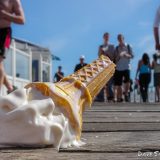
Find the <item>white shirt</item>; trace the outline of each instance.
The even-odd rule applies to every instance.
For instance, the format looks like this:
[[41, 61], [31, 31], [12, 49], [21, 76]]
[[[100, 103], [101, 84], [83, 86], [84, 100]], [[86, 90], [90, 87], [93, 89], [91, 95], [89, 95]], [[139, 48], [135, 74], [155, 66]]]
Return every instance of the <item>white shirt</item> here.
[[154, 27], [157, 27], [157, 29], [160, 25], [160, 5], [157, 10], [154, 23]]
[[112, 61], [116, 60], [115, 59], [115, 55], [114, 54], [115, 50], [114, 45], [110, 44], [104, 44], [100, 46], [104, 53], [104, 55], [108, 56], [111, 60]]
[[[128, 44], [123, 45], [125, 46], [117, 46], [116, 51], [116, 56], [118, 59], [116, 63], [116, 70], [120, 71], [129, 70], [131, 68], [130, 65], [130, 59], [132, 58], [127, 58], [124, 56], [121, 57], [120, 54], [126, 53], [133, 56], [133, 52], [131, 46], [129, 45], [128, 47]], [[129, 52], [129, 48], [130, 46], [130, 50]]]

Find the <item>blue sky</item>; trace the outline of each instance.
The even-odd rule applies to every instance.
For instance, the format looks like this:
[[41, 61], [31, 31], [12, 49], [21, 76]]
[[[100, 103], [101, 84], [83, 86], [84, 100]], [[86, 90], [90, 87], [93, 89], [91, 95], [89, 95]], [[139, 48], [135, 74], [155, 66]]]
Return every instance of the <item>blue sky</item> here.
[[132, 60], [132, 76], [134, 79], [135, 72], [137, 65], [138, 59], [140, 59], [143, 53], [147, 52], [151, 55], [155, 52], [154, 48], [153, 29], [153, 23], [156, 10], [160, 4], [160, 0], [22, 0], [23, 7], [25, 12], [26, 22], [24, 26], [13, 25], [13, 35], [18, 38], [24, 39], [43, 46], [49, 48], [52, 52], [54, 54], [60, 57], [62, 61], [53, 61], [53, 73], [57, 70], [57, 65], [62, 65], [65, 75], [72, 73], [74, 68], [75, 64], [79, 62], [79, 55], [85, 55], [87, 64], [92, 61], [97, 57], [98, 46], [103, 42], [102, 36], [104, 32], [109, 32], [111, 36], [110, 42], [117, 45], [117, 37], [116, 39], [118, 33], [123, 33], [125, 37], [125, 41], [133, 46], [133, 48], [135, 55], [134, 60]]

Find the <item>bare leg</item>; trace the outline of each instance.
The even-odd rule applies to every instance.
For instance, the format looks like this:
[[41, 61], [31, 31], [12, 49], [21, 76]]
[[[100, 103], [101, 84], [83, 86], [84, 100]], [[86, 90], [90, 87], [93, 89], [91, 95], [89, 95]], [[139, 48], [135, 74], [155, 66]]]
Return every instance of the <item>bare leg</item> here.
[[115, 86], [113, 84], [113, 101], [115, 101], [116, 93]]
[[122, 86], [118, 86], [117, 89], [117, 99], [120, 100], [122, 99]]
[[0, 57], [0, 88], [1, 90], [3, 83], [5, 85], [9, 92], [13, 91], [13, 87], [12, 86], [9, 82], [5, 73], [3, 63], [3, 57]]
[[125, 101], [128, 102], [130, 101], [129, 93], [130, 87], [130, 82], [126, 82], [128, 83], [125, 83], [124, 88], [124, 92], [125, 96], [124, 94], [125, 98]]
[[7, 77], [5, 73], [4, 74], [4, 84], [8, 90], [8, 92], [12, 92], [13, 91], [13, 87], [11, 83], [10, 85], [10, 82], [9, 82]]
[[117, 101], [117, 86], [114, 86], [114, 91], [113, 89], [114, 93], [114, 101]]
[[158, 86], [158, 102], [160, 102], [160, 86]]
[[128, 94], [130, 87], [130, 82], [127, 82], [125, 85], [125, 95], [128, 96]]
[[160, 97], [160, 87], [158, 86], [156, 86], [156, 93], [158, 101], [159, 103]]

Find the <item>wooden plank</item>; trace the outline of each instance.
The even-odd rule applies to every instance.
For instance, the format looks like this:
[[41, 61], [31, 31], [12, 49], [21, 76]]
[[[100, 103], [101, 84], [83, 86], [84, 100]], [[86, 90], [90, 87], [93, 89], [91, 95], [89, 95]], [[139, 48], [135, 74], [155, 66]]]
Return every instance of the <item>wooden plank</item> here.
[[155, 106], [159, 106], [160, 104], [160, 103], [124, 103], [126, 102], [120, 103], [115, 103], [101, 102], [95, 102], [91, 105], [96, 107], [103, 106], [115, 106], [119, 107], [124, 106], [122, 107], [127, 106], [133, 107], [132, 106], [134, 107], [135, 106], [144, 106], [148, 107], [146, 106], [150, 107]]
[[133, 131], [131, 132], [140, 131], [160, 131], [160, 127], [159, 122], [157, 123], [137, 123], [139, 122], [135, 123], [134, 122], [132, 123], [122, 123], [118, 122], [112, 123], [114, 122], [110, 123], [111, 122], [107, 123], [106, 122], [104, 123], [100, 122], [96, 123], [88, 122], [90, 123], [84, 123], [83, 126], [83, 132], [118, 132]]
[[[4, 152], [1, 152], [0, 150], [0, 154], [1, 160], [112, 160], [110, 159], [117, 160], [137, 160], [140, 158], [146, 159], [138, 156], [138, 152], [132, 153], [90, 153], [82, 152], [61, 153], [63, 152], [58, 153], [56, 152], [52, 149], [43, 149], [41, 150], [36, 150], [32, 151], [28, 150], [8, 150]], [[156, 157], [158, 159], [158, 157], [153, 156], [148, 159], [150, 160], [156, 160]], [[148, 160], [147, 158], [146, 160]]]
[[94, 106], [86, 110], [86, 112], [89, 111], [97, 111], [101, 110], [106, 111], [114, 110], [121, 111], [123, 110], [128, 111], [132, 111], [132, 110], [136, 111], [140, 110], [147, 111], [153, 111], [151, 110], [155, 111], [159, 111], [160, 110], [160, 106], [131, 106], [133, 107], [129, 106], [119, 106], [115, 105], [113, 106], [97, 106], [99, 107], [95, 106], [97, 107]]
[[99, 103], [98, 105], [94, 103], [92, 106], [91, 110], [100, 110], [98, 109], [106, 110], [110, 110], [114, 109], [119, 110], [125, 109], [126, 110], [131, 110], [133, 109], [140, 110], [138, 109], [142, 110], [140, 109], [147, 110], [153, 109], [156, 110], [160, 110], [160, 104], [158, 103], [154, 104], [156, 103], [150, 104], [144, 103], [138, 104], [140, 103], [118, 103], [120, 104], [113, 103], [109, 104], [111, 103]]
[[83, 136], [86, 140], [86, 145], [77, 149], [78, 148], [71, 148], [67, 150], [63, 150], [61, 151], [70, 152], [82, 151], [89, 152], [100, 152], [98, 151], [105, 152], [117, 152], [122, 153], [120, 152], [128, 153], [142, 151], [150, 150], [153, 151], [159, 151], [160, 145], [160, 131], [156, 132], [158, 131], [151, 132], [147, 131], [149, 132], [114, 132], [98, 133], [100, 132], [94, 133], [84, 133]]
[[128, 112], [130, 113], [112, 112], [111, 113], [105, 112], [106, 113], [102, 112], [94, 112], [87, 114], [87, 113], [83, 116], [85, 117], [83, 122], [96, 122], [94, 123], [100, 122], [104, 122], [102, 123], [107, 122], [140, 122], [138, 123], [147, 122], [156, 122], [154, 123], [160, 122], [160, 114], [158, 113], [148, 112], [144, 114], [143, 112]]
[[[0, 159], [5, 160], [51, 160], [55, 159], [57, 160], [61, 159], [80, 160], [80, 159], [84, 160], [112, 160], [137, 160], [141, 159], [152, 160], [160, 160], [160, 153], [156, 158], [154, 155], [154, 151], [159, 151], [160, 145], [160, 124], [159, 126], [160, 118], [160, 104], [130, 104], [126, 103], [116, 104], [98, 103], [94, 103], [93, 107], [85, 112], [84, 116], [84, 120], [82, 138], [87, 144], [79, 148], [61, 149], [59, 153], [53, 148], [47, 148], [37, 149], [29, 148], [31, 149], [13, 148], [0, 148]], [[145, 154], [148, 150], [153, 156], [144, 156], [138, 157], [138, 150]]]

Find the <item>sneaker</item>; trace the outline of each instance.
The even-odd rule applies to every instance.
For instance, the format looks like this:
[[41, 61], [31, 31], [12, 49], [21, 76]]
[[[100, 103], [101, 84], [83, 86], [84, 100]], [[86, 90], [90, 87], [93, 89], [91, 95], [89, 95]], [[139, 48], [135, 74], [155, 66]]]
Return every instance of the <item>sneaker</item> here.
[[116, 100], [118, 101], [117, 102], [121, 103], [122, 101], [123, 103], [123, 99], [121, 98]]
[[113, 102], [114, 100], [114, 98], [112, 97], [107, 97], [108, 102]]

